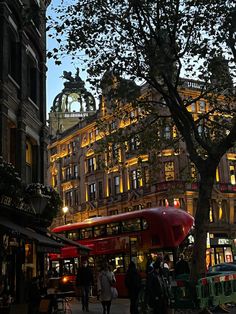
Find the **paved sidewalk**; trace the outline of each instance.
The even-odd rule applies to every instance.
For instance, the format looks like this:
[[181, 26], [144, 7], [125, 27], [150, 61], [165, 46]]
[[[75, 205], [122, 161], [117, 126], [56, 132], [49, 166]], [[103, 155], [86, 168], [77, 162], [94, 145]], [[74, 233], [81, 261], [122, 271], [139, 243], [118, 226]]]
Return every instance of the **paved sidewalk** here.
[[[110, 314], [130, 314], [129, 307], [129, 300], [127, 299], [122, 299], [118, 298], [118, 299], [112, 301], [111, 310]], [[92, 297], [91, 299], [90, 297], [89, 309], [89, 313], [92, 314], [103, 314], [101, 302], [97, 300], [96, 297]], [[70, 307], [72, 311], [72, 314], [82, 314], [86, 314], [86, 312], [83, 312], [81, 302], [80, 302], [75, 298], [74, 297], [70, 303]], [[230, 314], [236, 314], [236, 306], [232, 307], [228, 307], [229, 311]], [[212, 313], [216, 314], [220, 314], [227, 313], [219, 310], [215, 311], [217, 310], [213, 311], [212, 312]], [[184, 310], [180, 310], [182, 311], [177, 311], [174, 313], [179, 314], [185, 314]], [[68, 310], [67, 314], [71, 314]], [[188, 311], [186, 311], [186, 313], [191, 313]], [[173, 312], [170, 311], [172, 314], [174, 311]], [[142, 314], [144, 313], [140, 313], [138, 314]]]
[[[129, 300], [127, 299], [116, 299], [112, 301], [111, 310], [110, 314], [130, 314], [129, 307]], [[101, 303], [94, 297], [95, 298], [90, 298], [89, 309], [89, 313], [96, 314], [102, 314], [103, 312]], [[71, 311], [72, 309], [72, 314], [84, 314], [87, 312], [83, 312], [81, 302], [74, 298], [70, 303]], [[69, 314], [69, 310], [68, 313]]]

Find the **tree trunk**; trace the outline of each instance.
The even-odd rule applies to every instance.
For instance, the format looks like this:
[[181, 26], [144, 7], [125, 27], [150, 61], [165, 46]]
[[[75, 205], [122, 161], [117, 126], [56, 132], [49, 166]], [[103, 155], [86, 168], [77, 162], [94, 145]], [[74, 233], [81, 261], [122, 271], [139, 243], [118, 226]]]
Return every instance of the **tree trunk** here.
[[212, 190], [214, 182], [215, 176], [215, 171], [211, 169], [211, 173], [208, 171], [203, 174], [201, 174], [201, 178], [199, 184], [199, 193], [197, 206], [197, 210], [195, 216], [195, 223], [194, 240], [193, 255], [191, 263], [191, 268], [190, 281], [195, 284], [197, 280], [201, 277], [205, 275], [206, 269], [206, 263], [205, 259], [206, 253], [206, 242], [209, 220], [209, 213], [211, 204], [211, 200]]

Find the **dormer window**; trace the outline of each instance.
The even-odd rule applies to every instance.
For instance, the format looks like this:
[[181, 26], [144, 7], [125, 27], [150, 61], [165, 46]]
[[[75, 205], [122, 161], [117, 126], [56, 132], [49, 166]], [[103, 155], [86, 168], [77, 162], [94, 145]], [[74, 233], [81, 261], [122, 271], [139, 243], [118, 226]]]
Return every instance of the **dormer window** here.
[[201, 100], [200, 102], [199, 100], [199, 112], [205, 112], [206, 110], [206, 105], [205, 101]]

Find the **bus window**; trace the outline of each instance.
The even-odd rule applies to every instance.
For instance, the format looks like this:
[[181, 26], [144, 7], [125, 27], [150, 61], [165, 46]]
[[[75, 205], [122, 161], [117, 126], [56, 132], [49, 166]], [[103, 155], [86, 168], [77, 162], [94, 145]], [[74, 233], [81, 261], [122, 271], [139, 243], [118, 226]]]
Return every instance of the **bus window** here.
[[141, 230], [141, 219], [139, 218], [135, 218], [137, 219], [132, 219], [123, 221], [122, 224], [122, 232], [126, 232], [139, 231]]
[[124, 273], [124, 265], [123, 256], [117, 256], [114, 258], [115, 266], [114, 264], [114, 268], [113, 270], [115, 274], [120, 273]]
[[148, 227], [148, 223], [147, 220], [143, 218], [142, 221], [142, 230], [147, 230], [149, 226]]
[[124, 256], [121, 254], [114, 255], [112, 254], [110, 255], [104, 256], [99, 256], [99, 258], [101, 266], [104, 262], [104, 258], [108, 262], [110, 269], [116, 273], [123, 273], [125, 271], [124, 266]]
[[106, 225], [97, 225], [99, 226], [95, 226], [94, 229], [94, 235], [95, 239], [97, 237], [102, 237], [106, 235]]
[[71, 275], [75, 273], [74, 268], [73, 260], [64, 260], [63, 263], [63, 274], [66, 275]]
[[75, 241], [76, 240], [78, 240], [78, 232], [74, 231], [71, 231], [67, 232], [66, 238], [67, 236], [67, 238]]
[[92, 238], [93, 236], [93, 234], [92, 227], [88, 228], [84, 228], [80, 230], [80, 239], [85, 239]]
[[112, 224], [107, 224], [107, 235], [110, 235], [119, 234], [120, 230], [119, 223], [110, 223]]
[[181, 225], [175, 225], [171, 227], [173, 228], [172, 229], [174, 234], [175, 239], [177, 240], [182, 237], [184, 233], [183, 226]]

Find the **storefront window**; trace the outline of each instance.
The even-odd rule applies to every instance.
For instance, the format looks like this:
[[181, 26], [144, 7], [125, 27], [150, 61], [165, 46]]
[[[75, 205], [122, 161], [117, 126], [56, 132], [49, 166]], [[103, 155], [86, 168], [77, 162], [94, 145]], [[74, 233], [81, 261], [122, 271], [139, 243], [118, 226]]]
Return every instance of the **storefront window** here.
[[216, 264], [223, 263], [224, 263], [224, 248], [222, 247], [217, 247], [216, 249], [215, 247], [215, 252]]
[[25, 263], [28, 264], [32, 264], [33, 262], [33, 244], [31, 243], [25, 243]]
[[232, 185], [235, 185], [236, 181], [235, 176], [235, 165], [230, 165], [229, 169], [230, 171], [230, 181]]
[[170, 162], [165, 162], [164, 165], [165, 179], [166, 181], [170, 181], [175, 179], [175, 175], [174, 162], [172, 161], [168, 161]]
[[233, 258], [232, 251], [230, 247], [224, 247], [224, 252], [225, 250], [224, 254], [225, 252], [225, 262], [233, 262]]

